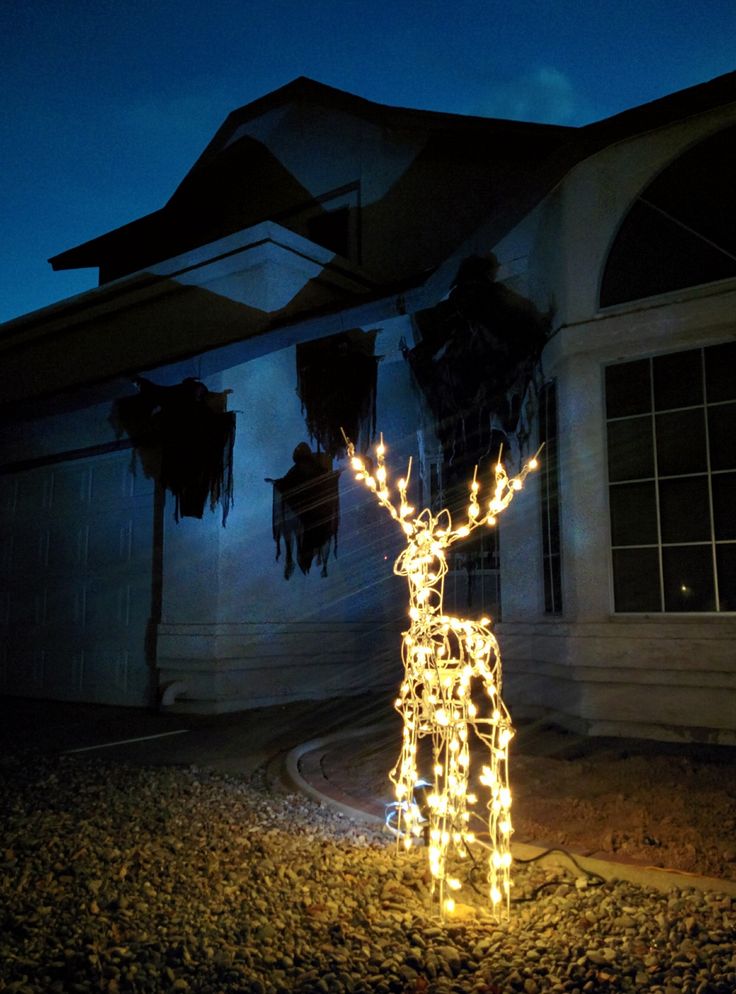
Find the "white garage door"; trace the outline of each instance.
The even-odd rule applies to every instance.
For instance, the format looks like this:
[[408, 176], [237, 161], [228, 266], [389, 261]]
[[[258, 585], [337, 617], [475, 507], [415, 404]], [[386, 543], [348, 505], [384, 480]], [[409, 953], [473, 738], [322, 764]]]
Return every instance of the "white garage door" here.
[[0, 651], [0, 686], [8, 694], [147, 707], [152, 701], [151, 668], [146, 649], [146, 634], [152, 607], [153, 518], [153, 484], [139, 473], [131, 473], [129, 450], [59, 463], [0, 477], [0, 557], [0, 618], [3, 636]]

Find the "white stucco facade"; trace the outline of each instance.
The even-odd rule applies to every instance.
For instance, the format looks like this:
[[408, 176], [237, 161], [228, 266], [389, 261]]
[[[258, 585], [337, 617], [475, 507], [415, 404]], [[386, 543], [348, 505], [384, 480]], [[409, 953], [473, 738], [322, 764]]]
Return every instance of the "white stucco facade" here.
[[[535, 381], [555, 386], [561, 601], [550, 611], [544, 550], [543, 477], [533, 476], [501, 520], [501, 618], [496, 627], [504, 657], [505, 696], [514, 716], [544, 715], [587, 733], [736, 744], [736, 613], [732, 610], [616, 611], [606, 403], [607, 366], [736, 342], [736, 275], [600, 307], [603, 275], [622, 226], [643, 190], [684, 153], [735, 124], [736, 109], [722, 85], [682, 98], [571, 134], [514, 124], [503, 140], [519, 143], [509, 166], [499, 167], [487, 123], [370, 108], [350, 97], [300, 88], [228, 121], [171, 202], [186, 218], [188, 185], [207, 184], [210, 164], [240, 148], [258, 160], [258, 181], [273, 177], [273, 210], [233, 231], [226, 225], [136, 269], [128, 241], [82, 245], [72, 264], [89, 265], [97, 252], [111, 274], [98, 289], [5, 325], [1, 340], [4, 414], [0, 431], [2, 557], [0, 688], [5, 693], [215, 712], [396, 686], [400, 676], [399, 642], [407, 607], [402, 581], [391, 574], [401, 535], [341, 462], [338, 552], [322, 577], [318, 566], [285, 580], [271, 532], [272, 486], [264, 478], [280, 478], [290, 468], [295, 445], [309, 440], [297, 388], [296, 347], [349, 330], [376, 333], [378, 421], [397, 475], [412, 456], [416, 502], [430, 491], [427, 451], [439, 451], [427, 402], [416, 388], [404, 352], [421, 338], [416, 315], [446, 301], [462, 260], [494, 252], [500, 282], [552, 318]], [[135, 373], [168, 387], [195, 376], [211, 391], [228, 391], [228, 408], [236, 412], [234, 505], [224, 528], [217, 513], [174, 521], [171, 497], [137, 466], [131, 441], [117, 435], [110, 420], [113, 401], [130, 393]], [[345, 256], [317, 241], [326, 206], [346, 212]], [[173, 237], [164, 220], [141, 219], [146, 244], [168, 246]], [[256, 181], [231, 212], [238, 217], [259, 211]], [[539, 141], [543, 152], [524, 155], [525, 144]], [[713, 538], [713, 557], [732, 537]], [[466, 158], [467, 176], [450, 181]], [[532, 414], [532, 445], [540, 424]]]
[[521, 278], [528, 286], [538, 288], [556, 308], [558, 329], [542, 355], [544, 375], [557, 383], [563, 612], [559, 617], [544, 616], [540, 586], [542, 573], [540, 527], [519, 502], [503, 521], [503, 622], [499, 627], [503, 646], [508, 700], [518, 714], [551, 714], [562, 723], [594, 735], [624, 735], [733, 744], [736, 740], [736, 617], [732, 614], [616, 613], [613, 595], [607, 461], [604, 370], [608, 364], [730, 342], [736, 340], [736, 286], [733, 279], [692, 287], [604, 309], [598, 304], [602, 274], [613, 239], [632, 201], [661, 170], [686, 150], [733, 121], [733, 107], [650, 132], [608, 148], [578, 164], [528, 219], [496, 249], [500, 259], [526, 257], [528, 271]]

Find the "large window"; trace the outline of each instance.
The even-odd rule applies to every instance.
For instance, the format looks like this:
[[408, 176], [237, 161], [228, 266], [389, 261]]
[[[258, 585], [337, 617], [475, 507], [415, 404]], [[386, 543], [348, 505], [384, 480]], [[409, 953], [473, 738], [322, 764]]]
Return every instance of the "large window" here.
[[615, 611], [620, 612], [736, 612], [736, 341], [608, 366], [605, 372], [611, 533]]
[[731, 126], [705, 139], [684, 153], [662, 171], [637, 197], [623, 221], [610, 250], [603, 276], [600, 294], [602, 308], [683, 288], [736, 277], [736, 127]]
[[[499, 550], [499, 524], [493, 528], [481, 527], [447, 551], [448, 572], [445, 579], [444, 594], [444, 606], [447, 613], [466, 617], [469, 611], [479, 615], [486, 614], [496, 622], [501, 621], [501, 596]], [[441, 449], [437, 444], [429, 449], [424, 432], [420, 430], [418, 436], [421, 487], [420, 494], [421, 507], [430, 507], [434, 514], [449, 505], [453, 510], [453, 520], [459, 520], [467, 506], [467, 486], [460, 487], [460, 503], [453, 506], [452, 493], [445, 488], [443, 476], [443, 458]], [[492, 470], [486, 465], [483, 485], [488, 486]]]

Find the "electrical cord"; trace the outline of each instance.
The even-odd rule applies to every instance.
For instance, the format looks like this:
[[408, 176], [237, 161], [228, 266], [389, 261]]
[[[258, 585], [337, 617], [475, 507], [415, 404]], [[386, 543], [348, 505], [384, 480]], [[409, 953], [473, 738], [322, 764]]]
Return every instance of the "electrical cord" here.
[[[594, 882], [594, 886], [600, 886], [606, 882], [604, 877], [594, 871], [587, 869], [580, 864], [573, 853], [560, 847], [550, 847], [529, 858], [515, 858], [513, 863], [525, 865], [533, 864], [554, 853], [565, 856], [582, 875]], [[391, 822], [398, 817], [400, 809], [408, 807], [406, 802], [391, 802], [386, 805], [386, 827], [399, 838], [401, 833]], [[482, 893], [474, 879], [481, 868], [466, 840], [463, 840], [464, 847], [473, 864], [468, 873], [467, 880], [476, 894], [482, 897]], [[560, 885], [559, 879], [545, 881], [534, 888], [529, 894], [522, 897], [512, 898], [511, 903], [516, 904], [534, 900], [543, 890]], [[414, 799], [412, 803], [420, 815], [426, 828], [428, 824], [426, 805], [421, 805]], [[474, 841], [487, 851], [491, 851], [491, 847], [476, 835]], [[472, 811], [473, 817], [485, 825], [483, 819], [476, 813]]]

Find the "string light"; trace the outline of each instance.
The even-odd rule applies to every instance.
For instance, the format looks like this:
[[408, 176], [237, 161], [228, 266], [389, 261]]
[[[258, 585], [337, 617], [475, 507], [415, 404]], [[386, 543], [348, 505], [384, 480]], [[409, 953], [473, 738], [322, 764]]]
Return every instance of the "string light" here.
[[[442, 917], [455, 911], [455, 900], [447, 891], [457, 892], [463, 885], [449, 870], [454, 858], [463, 859], [476, 835], [467, 829], [472, 809], [478, 797], [469, 790], [471, 734], [482, 743], [488, 756], [479, 780], [487, 789], [486, 818], [489, 838], [488, 897], [494, 916], [508, 915], [510, 896], [511, 793], [508, 784], [508, 748], [513, 732], [509, 715], [501, 697], [501, 659], [497, 641], [490, 630], [488, 617], [476, 622], [444, 614], [443, 602], [448, 547], [482, 525], [491, 527], [521, 489], [528, 473], [539, 465], [536, 454], [515, 477], [509, 477], [500, 456], [494, 468], [495, 485], [484, 507], [476, 470], [470, 488], [466, 522], [455, 527], [447, 508], [434, 515], [427, 507], [417, 514], [406, 498], [412, 459], [405, 476], [397, 481], [398, 504], [391, 502], [385, 447], [381, 433], [373, 472], [346, 437], [347, 451], [356, 479], [364, 483], [402, 528], [407, 544], [394, 563], [394, 573], [408, 579], [410, 628], [402, 636], [403, 681], [394, 706], [403, 718], [402, 748], [390, 776], [396, 797], [394, 812], [396, 833], [406, 849], [426, 834], [432, 891]], [[420, 739], [430, 736], [433, 759], [431, 788], [428, 793], [426, 819], [415, 800], [415, 791], [428, 785], [417, 770]], [[481, 680], [488, 699], [484, 713], [471, 699], [472, 681]]]

